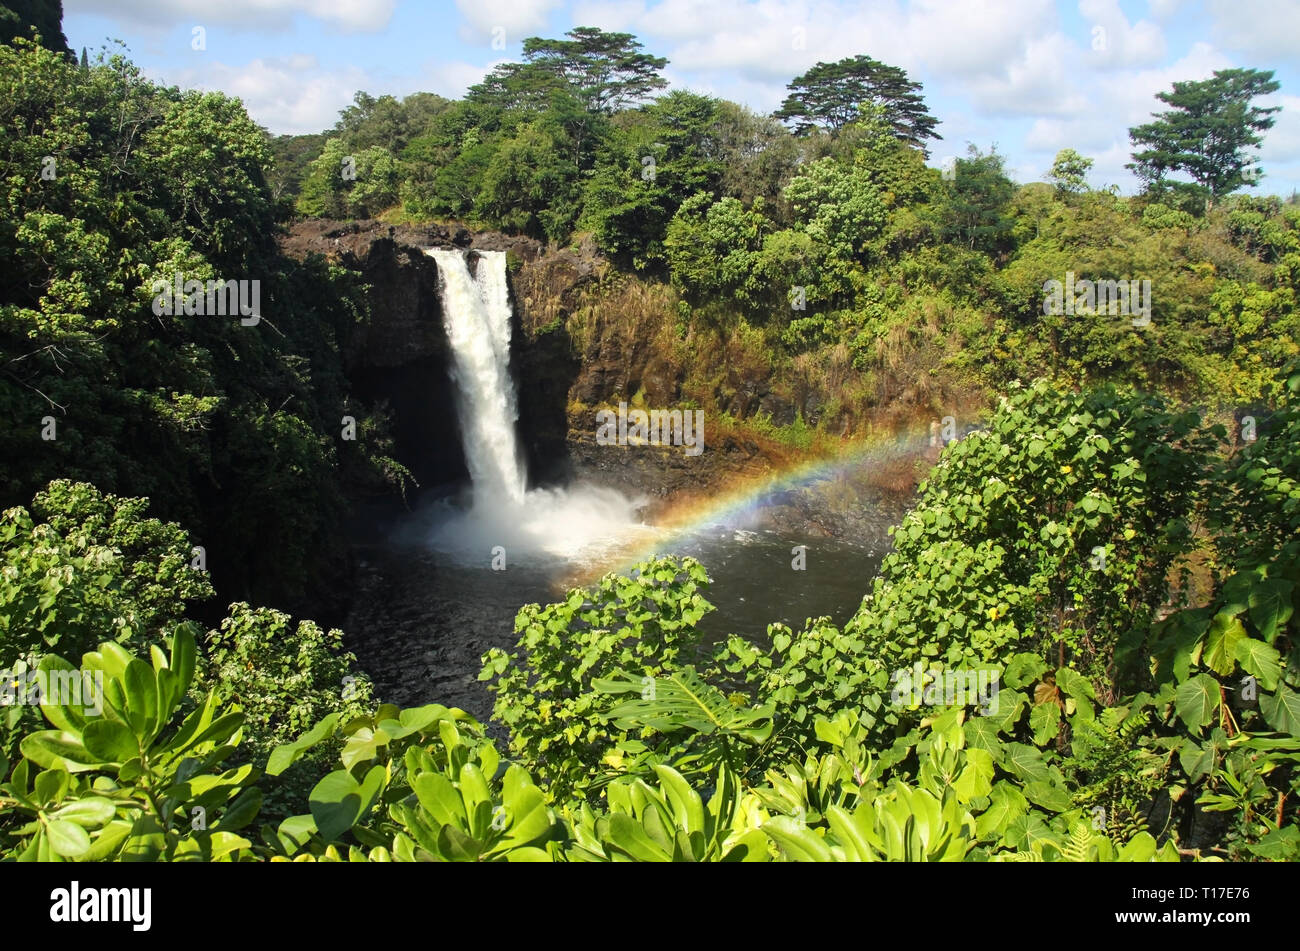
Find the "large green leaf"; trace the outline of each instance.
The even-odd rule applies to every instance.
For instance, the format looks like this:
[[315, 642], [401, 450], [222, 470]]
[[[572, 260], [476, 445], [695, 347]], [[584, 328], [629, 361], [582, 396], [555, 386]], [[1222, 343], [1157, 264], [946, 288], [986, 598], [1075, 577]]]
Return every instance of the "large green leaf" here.
[[341, 715], [337, 712], [328, 715], [316, 724], [306, 733], [293, 742], [279, 746], [271, 753], [267, 763], [266, 774], [272, 776], [278, 776], [291, 766], [303, 754], [334, 734]]
[[87, 750], [77, 735], [62, 731], [43, 731], [27, 735], [20, 742], [20, 748], [25, 757], [37, 765], [49, 769], [63, 769], [71, 773], [87, 771], [105, 766], [104, 761]]
[[1038, 781], [1047, 782], [1051, 777], [1047, 764], [1044, 760], [1041, 751], [1031, 746], [1019, 743], [1008, 743], [1003, 745], [1003, 767], [1028, 782]]
[[1202, 656], [1202, 662], [1212, 670], [1220, 675], [1225, 677], [1233, 673], [1237, 664], [1236, 653], [1237, 644], [1247, 638], [1247, 634], [1239, 619], [1220, 612], [1213, 619], [1206, 635], [1206, 641]]
[[411, 786], [421, 805], [434, 819], [440, 825], [455, 825], [467, 827], [468, 819], [463, 799], [452, 782], [440, 773], [426, 772], [412, 777]]
[[89, 796], [67, 803], [51, 814], [51, 818], [63, 820], [88, 828], [97, 828], [110, 821], [115, 816], [116, 806], [112, 801], [101, 796]]
[[141, 754], [139, 741], [136, 735], [127, 725], [116, 721], [100, 719], [88, 722], [82, 732], [84, 745], [89, 752], [105, 762], [123, 763]]
[[771, 735], [774, 704], [749, 707], [735, 707], [722, 691], [701, 679], [694, 669], [688, 666], [653, 679], [652, 685], [646, 685], [644, 678], [624, 677], [592, 681], [596, 691], [611, 693], [637, 692], [644, 696], [615, 707], [609, 715], [621, 729], [645, 726], [664, 732], [686, 728], [702, 734], [720, 732], [737, 736], [753, 743], [761, 743]]
[[1251, 590], [1249, 597], [1249, 614], [1252, 622], [1263, 638], [1271, 644], [1280, 629], [1284, 627], [1292, 615], [1293, 610], [1292, 597], [1295, 586], [1288, 580], [1277, 578], [1269, 578], [1261, 581]]
[[815, 832], [799, 821], [788, 816], [777, 816], [762, 824], [762, 831], [772, 838], [787, 856], [794, 861], [806, 861], [827, 862], [835, 860], [829, 845]]
[[1200, 674], [1179, 685], [1175, 694], [1175, 708], [1178, 715], [1191, 731], [1197, 734], [1214, 719], [1218, 712], [1220, 700], [1220, 685], [1214, 678], [1206, 674]]
[[986, 810], [976, 818], [977, 832], [980, 839], [986, 841], [1000, 841], [1004, 836], [1011, 823], [1028, 810], [1028, 802], [1018, 787], [1002, 779], [992, 787], [990, 794], [990, 803]]
[[1237, 642], [1234, 651], [1235, 657], [1245, 671], [1256, 678], [1266, 690], [1272, 690], [1276, 688], [1281, 672], [1280, 656], [1277, 650], [1269, 644], [1252, 638], [1245, 638]]
[[991, 789], [991, 781], [995, 771], [993, 757], [988, 751], [980, 749], [966, 749], [965, 754], [966, 764], [954, 780], [952, 786], [958, 797], [959, 801], [965, 804], [989, 794]]
[[133, 659], [126, 667], [122, 681], [127, 703], [126, 712], [128, 723], [134, 733], [147, 741], [152, 739], [158, 725], [159, 702], [155, 672], [149, 665], [138, 659]]
[[615, 813], [609, 817], [607, 839], [608, 843], [636, 861], [649, 862], [667, 862], [672, 860], [672, 856], [658, 843], [654, 841], [632, 817], [622, 813]]
[[49, 840], [50, 847], [57, 856], [74, 858], [84, 854], [91, 848], [91, 840], [85, 829], [80, 825], [64, 819], [56, 819], [49, 822], [46, 828]]
[[660, 781], [660, 786], [672, 808], [679, 828], [689, 833], [705, 831], [705, 813], [703, 804], [699, 794], [694, 791], [680, 773], [668, 766], [656, 763], [653, 768]]
[[1259, 696], [1260, 708], [1267, 722], [1276, 730], [1300, 737], [1300, 696], [1283, 683], [1273, 693], [1264, 693]]
[[382, 791], [386, 770], [381, 766], [374, 766], [367, 774], [363, 782], [359, 783], [345, 770], [339, 770], [328, 774], [318, 782], [311, 792], [309, 799], [311, 814], [320, 835], [327, 841], [334, 841], [365, 816]]

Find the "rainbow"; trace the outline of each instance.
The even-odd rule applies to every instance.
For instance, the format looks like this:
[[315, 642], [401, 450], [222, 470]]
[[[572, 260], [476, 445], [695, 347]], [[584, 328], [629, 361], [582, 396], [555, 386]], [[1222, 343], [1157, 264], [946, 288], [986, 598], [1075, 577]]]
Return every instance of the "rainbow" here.
[[623, 572], [636, 563], [673, 550], [682, 539], [713, 525], [734, 525], [747, 522], [755, 514], [771, 504], [773, 496], [861, 472], [865, 469], [922, 457], [929, 445], [930, 425], [915, 424], [909, 428], [881, 438], [867, 437], [850, 443], [841, 451], [800, 461], [794, 465], [739, 480], [723, 493], [706, 497], [690, 497], [677, 500], [646, 531], [601, 559], [601, 565], [587, 565], [560, 583], [565, 589], [590, 584], [610, 570]]

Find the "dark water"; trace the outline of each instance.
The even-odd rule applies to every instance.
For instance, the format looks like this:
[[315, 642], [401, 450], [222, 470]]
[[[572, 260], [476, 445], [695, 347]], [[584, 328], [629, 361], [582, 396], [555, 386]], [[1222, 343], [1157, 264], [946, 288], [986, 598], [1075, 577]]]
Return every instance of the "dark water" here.
[[[766, 640], [767, 625], [777, 621], [798, 629], [807, 619], [827, 615], [840, 625], [855, 613], [878, 570], [884, 551], [882, 547], [850, 544], [828, 539], [809, 540], [786, 537], [772, 530], [741, 530], [715, 525], [666, 546], [672, 554], [693, 556], [705, 566], [712, 581], [707, 597], [718, 609], [701, 620], [700, 629], [713, 640], [735, 632], [755, 641]], [[802, 559], [794, 549], [803, 547]]]
[[[419, 542], [426, 526], [418, 518], [387, 539], [359, 547], [358, 593], [346, 627], [351, 647], [376, 683], [379, 698], [406, 706], [434, 702], [461, 707], [483, 720], [491, 713], [491, 695], [477, 679], [481, 655], [491, 647], [514, 648], [514, 619], [521, 605], [558, 601], [577, 576], [574, 562], [553, 558], [532, 558], [493, 571], [486, 556], [476, 565], [440, 554]], [[769, 623], [778, 621], [799, 629], [807, 619], [825, 615], [841, 625], [857, 610], [888, 547], [887, 530], [898, 512], [882, 512], [877, 519], [858, 520], [857, 541], [800, 537], [789, 531], [740, 527], [763, 523], [762, 513], [750, 512], [743, 523], [713, 524], [653, 545], [654, 553], [694, 557], [704, 565], [712, 581], [704, 596], [717, 608], [699, 623], [703, 643], [714, 642], [734, 633], [764, 643]], [[607, 571], [625, 571], [633, 562], [626, 555], [584, 565], [581, 574], [592, 580]], [[804, 546], [801, 568], [796, 568], [796, 546]]]

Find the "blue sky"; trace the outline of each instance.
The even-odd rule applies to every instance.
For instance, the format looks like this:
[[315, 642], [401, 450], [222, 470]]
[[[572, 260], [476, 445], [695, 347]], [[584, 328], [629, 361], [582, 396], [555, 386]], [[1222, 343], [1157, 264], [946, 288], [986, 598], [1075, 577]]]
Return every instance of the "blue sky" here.
[[[674, 86], [733, 99], [763, 112], [778, 107], [789, 80], [815, 63], [863, 53], [904, 68], [921, 83], [944, 140], [932, 144], [933, 163], [964, 153], [966, 144], [997, 145], [1017, 181], [1040, 180], [1058, 149], [1069, 146], [1096, 160], [1090, 183], [1132, 191], [1127, 130], [1162, 106], [1153, 96], [1176, 80], [1205, 79], [1217, 68], [1248, 67], [1274, 70], [1283, 88], [1263, 103], [1284, 107], [1260, 151], [1261, 191], [1286, 195], [1300, 188], [1300, 0], [793, 0], [436, 0], [84, 0], [64, 0], [64, 29], [72, 48], [96, 50], [117, 38], [151, 79], [184, 87], [219, 90], [241, 98], [255, 119], [275, 132], [308, 132], [328, 129], [359, 88], [375, 95], [430, 91], [457, 98], [497, 62], [519, 58], [523, 38], [560, 35], [577, 25], [634, 33], [650, 52], [670, 59], [666, 74]], [[195, 28], [201, 28], [204, 48], [194, 49]]]

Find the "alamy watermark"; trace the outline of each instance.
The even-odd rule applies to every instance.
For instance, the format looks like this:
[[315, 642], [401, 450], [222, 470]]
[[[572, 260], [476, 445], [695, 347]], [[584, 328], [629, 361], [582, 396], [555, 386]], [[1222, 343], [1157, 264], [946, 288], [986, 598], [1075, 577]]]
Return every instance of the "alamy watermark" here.
[[981, 715], [994, 715], [998, 712], [1000, 681], [1000, 672], [995, 669], [984, 668], [961, 670], [927, 668], [920, 660], [910, 667], [893, 670], [891, 680], [895, 685], [891, 694], [891, 701], [895, 706], [914, 708], [922, 706], [975, 706]]
[[54, 888], [50, 894], [50, 921], [58, 923], [94, 922], [99, 923], [129, 923], [136, 932], [150, 931], [152, 892], [150, 887], [82, 887], [78, 880], [73, 880], [67, 888]]
[[51, 704], [61, 706], [80, 707], [88, 714], [96, 716], [102, 714], [103, 686], [103, 671], [86, 669], [46, 670], [21, 664], [16, 668], [0, 669], [0, 706]]
[[619, 402], [617, 414], [614, 410], [599, 410], [596, 415], [596, 441], [598, 445], [665, 445], [684, 446], [686, 456], [697, 456], [704, 450], [704, 414], [702, 410], [654, 410], [628, 409], [627, 402]]
[[1110, 316], [1133, 315], [1132, 326], [1141, 327], [1151, 324], [1151, 283], [1150, 279], [1112, 280], [1076, 280], [1074, 272], [1067, 270], [1064, 282], [1053, 279], [1044, 283], [1043, 313], [1050, 316], [1104, 314]]
[[152, 282], [149, 289], [154, 295], [152, 309], [155, 316], [241, 316], [240, 325], [254, 326], [261, 321], [260, 280], [210, 280], [205, 283], [197, 279], [185, 280], [181, 272], [176, 271], [172, 280], [160, 278]]

